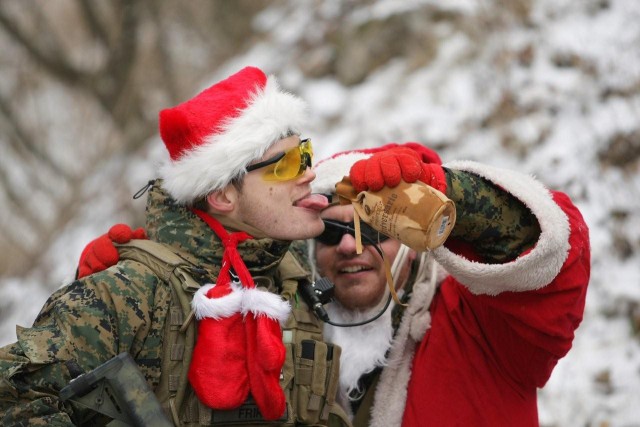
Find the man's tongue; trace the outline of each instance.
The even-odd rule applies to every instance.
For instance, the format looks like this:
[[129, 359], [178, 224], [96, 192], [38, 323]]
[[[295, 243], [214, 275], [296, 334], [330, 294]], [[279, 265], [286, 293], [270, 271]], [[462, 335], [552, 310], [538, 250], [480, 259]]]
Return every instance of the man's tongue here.
[[309, 196], [299, 200], [295, 204], [294, 206], [308, 209], [320, 211], [326, 208], [329, 204], [327, 199], [324, 195], [318, 194], [311, 194]]

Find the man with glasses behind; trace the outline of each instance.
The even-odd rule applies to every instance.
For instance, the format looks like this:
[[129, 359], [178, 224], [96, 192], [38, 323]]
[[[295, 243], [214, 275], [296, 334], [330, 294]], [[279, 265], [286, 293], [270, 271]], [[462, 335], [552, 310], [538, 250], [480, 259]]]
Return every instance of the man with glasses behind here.
[[58, 391], [72, 380], [124, 352], [131, 354], [169, 417], [175, 425], [231, 424], [326, 425], [334, 407], [339, 351], [323, 341], [320, 324], [295, 297], [298, 281], [309, 279], [289, 250], [290, 241], [318, 236], [324, 227], [318, 213], [328, 204], [324, 197], [311, 195], [311, 142], [298, 137], [305, 124], [305, 103], [280, 89], [275, 78], [249, 66], [185, 102], [160, 113], [160, 133], [170, 158], [160, 169], [160, 178], [149, 184], [146, 231], [150, 240], [142, 256], [139, 248], [107, 270], [80, 279], [59, 289], [50, 297], [31, 328], [18, 328], [18, 342], [0, 349], [0, 423], [4, 425], [103, 425], [109, 419], [69, 400], [61, 401]]
[[[339, 400], [351, 414], [354, 426], [538, 426], [536, 391], [546, 383], [557, 361], [569, 351], [575, 331], [582, 318], [590, 268], [589, 232], [580, 213], [565, 194], [548, 190], [529, 176], [468, 161], [453, 162], [442, 167], [438, 154], [418, 143], [394, 144], [371, 150], [356, 150], [337, 154], [313, 167], [318, 177], [311, 185], [314, 192], [329, 193], [334, 200], [336, 184], [347, 174], [356, 191], [371, 191], [419, 180], [445, 193], [456, 205], [456, 222], [444, 246], [421, 254], [361, 223], [363, 251], [358, 255], [354, 233], [354, 206], [332, 204], [320, 213], [326, 228], [310, 245], [317, 277], [326, 277], [335, 284], [335, 303], [325, 305], [331, 322], [325, 325], [325, 338], [342, 348]], [[377, 317], [390, 300], [383, 262], [374, 242], [392, 264], [391, 271], [401, 304]], [[339, 327], [335, 325], [360, 324], [356, 327]]]

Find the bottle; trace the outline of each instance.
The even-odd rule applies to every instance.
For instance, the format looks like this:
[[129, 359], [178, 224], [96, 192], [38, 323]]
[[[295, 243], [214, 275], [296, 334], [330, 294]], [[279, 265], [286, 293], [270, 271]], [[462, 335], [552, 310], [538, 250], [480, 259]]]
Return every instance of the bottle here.
[[353, 204], [355, 214], [354, 223], [359, 217], [381, 233], [399, 240], [408, 247], [417, 251], [432, 250], [442, 245], [448, 237], [455, 224], [456, 216], [455, 204], [441, 192], [419, 181], [412, 183], [402, 182], [394, 188], [383, 187], [380, 191], [368, 191], [356, 192], [347, 176], [342, 181], [335, 185], [340, 204]]

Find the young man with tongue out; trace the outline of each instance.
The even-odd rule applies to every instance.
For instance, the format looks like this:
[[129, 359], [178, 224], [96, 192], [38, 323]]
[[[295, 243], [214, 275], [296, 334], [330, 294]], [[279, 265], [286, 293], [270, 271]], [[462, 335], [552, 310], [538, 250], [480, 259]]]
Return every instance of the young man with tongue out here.
[[[333, 408], [338, 361], [332, 362], [333, 347], [322, 341], [321, 325], [295, 297], [297, 283], [307, 277], [289, 249], [291, 241], [317, 236], [325, 228], [318, 212], [327, 206], [326, 198], [310, 195], [313, 178], [311, 141], [300, 137], [305, 125], [305, 103], [280, 89], [274, 77], [249, 66], [185, 102], [160, 112], [159, 131], [170, 158], [160, 167], [160, 178], [149, 184], [145, 227], [150, 243], [180, 260], [182, 269], [193, 281], [177, 287], [149, 263], [136, 259], [122, 259], [112, 267], [62, 287], [50, 297], [31, 328], [18, 328], [18, 342], [0, 349], [0, 425], [102, 425], [106, 418], [80, 405], [58, 399], [58, 391], [79, 375], [90, 371], [122, 352], [128, 352], [135, 360], [174, 425], [215, 425], [220, 418], [234, 424], [269, 425], [327, 424]], [[302, 348], [307, 361], [301, 366], [293, 351]], [[181, 305], [190, 299], [195, 321]], [[189, 336], [198, 336], [191, 346]]]

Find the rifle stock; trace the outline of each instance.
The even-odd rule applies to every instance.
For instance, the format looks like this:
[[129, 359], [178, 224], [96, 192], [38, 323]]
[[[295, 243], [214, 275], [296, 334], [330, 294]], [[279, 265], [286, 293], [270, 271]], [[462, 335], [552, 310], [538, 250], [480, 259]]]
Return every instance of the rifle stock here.
[[149, 387], [143, 375], [135, 362], [128, 353], [121, 353], [93, 370], [77, 377], [61, 390], [59, 396], [62, 401], [69, 400], [77, 404], [108, 416], [115, 420], [108, 424], [112, 427], [127, 425], [139, 427], [150, 426], [164, 427], [173, 425], [166, 417], [158, 400]]

